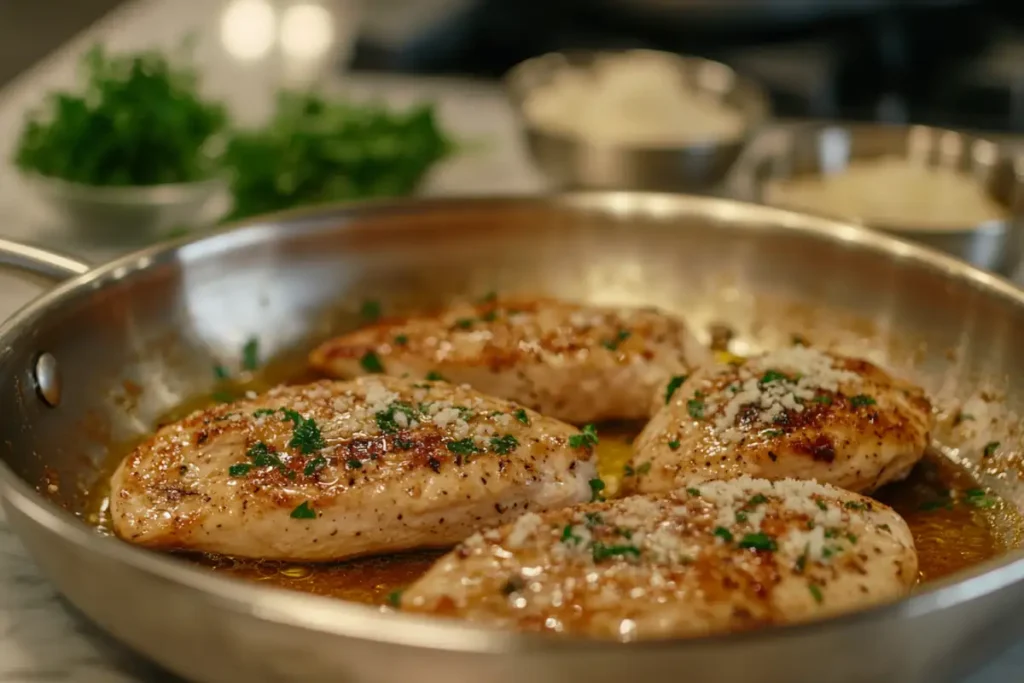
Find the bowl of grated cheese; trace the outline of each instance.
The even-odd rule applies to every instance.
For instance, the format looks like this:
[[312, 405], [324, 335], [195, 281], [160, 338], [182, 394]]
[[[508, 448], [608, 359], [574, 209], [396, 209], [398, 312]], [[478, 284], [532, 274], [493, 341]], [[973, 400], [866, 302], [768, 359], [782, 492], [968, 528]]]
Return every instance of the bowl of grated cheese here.
[[751, 144], [734, 167], [727, 184], [731, 195], [789, 209], [855, 222], [932, 246], [986, 269], [1003, 273], [1016, 267], [1021, 257], [1024, 208], [1024, 157], [1008, 145], [956, 131], [916, 125], [805, 123], [769, 132]]
[[705, 59], [649, 50], [571, 51], [549, 53], [519, 63], [506, 77], [507, 92], [521, 123], [527, 147], [537, 165], [555, 185], [564, 188], [705, 191], [719, 184], [753, 132], [770, 116], [770, 101], [762, 88], [724, 64]]

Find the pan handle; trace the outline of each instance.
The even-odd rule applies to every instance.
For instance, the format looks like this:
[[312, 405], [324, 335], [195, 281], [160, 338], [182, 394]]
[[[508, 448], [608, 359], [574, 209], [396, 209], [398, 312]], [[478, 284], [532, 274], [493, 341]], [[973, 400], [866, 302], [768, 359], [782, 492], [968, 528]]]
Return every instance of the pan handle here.
[[85, 274], [91, 269], [89, 265], [75, 259], [38, 248], [6, 240], [0, 238], [0, 266], [6, 266], [39, 275], [54, 281], [62, 281]]

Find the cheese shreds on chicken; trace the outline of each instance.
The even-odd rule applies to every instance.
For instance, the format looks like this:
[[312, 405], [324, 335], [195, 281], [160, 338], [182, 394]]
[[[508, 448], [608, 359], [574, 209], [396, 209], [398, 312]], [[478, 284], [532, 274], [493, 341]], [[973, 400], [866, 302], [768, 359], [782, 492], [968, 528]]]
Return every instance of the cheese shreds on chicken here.
[[729, 478], [745, 474], [770, 479], [794, 478], [811, 479], [864, 493], [905, 478], [924, 454], [928, 444], [931, 425], [931, 405], [920, 388], [894, 378], [868, 361], [839, 356], [803, 346], [792, 346], [731, 365], [708, 367], [662, 391], [664, 404], [636, 439], [629, 471], [635, 473], [628, 485], [635, 491], [648, 493], [670, 491], [682, 480]]
[[671, 376], [688, 372], [709, 357], [681, 320], [654, 309], [601, 307], [544, 299], [489, 299], [475, 304], [457, 304], [434, 315], [387, 320], [328, 341], [311, 353], [310, 362], [315, 369], [336, 377], [350, 377], [379, 371], [394, 376], [435, 377], [470, 385], [483, 392], [516, 401], [549, 416], [579, 424], [612, 419], [648, 418], [650, 393]]
[[459, 618], [493, 626], [624, 641], [717, 634], [817, 619], [894, 600], [909, 592], [917, 578], [917, 556], [908, 526], [893, 510], [866, 497], [807, 481], [787, 480], [773, 482], [742, 477], [734, 480], [702, 482], [664, 495], [639, 496], [519, 517], [513, 524], [473, 535], [443, 558], [401, 596], [402, 610]]
[[347, 382], [323, 381], [303, 386], [280, 387], [256, 398], [202, 410], [163, 428], [126, 458], [112, 477], [111, 515], [115, 532], [128, 541], [155, 548], [211, 552], [243, 557], [301, 561], [322, 561], [427, 547], [449, 547], [481, 527], [509, 521], [525, 511], [540, 511], [590, 500], [596, 472], [591, 440], [573, 427], [513, 404], [447, 383], [372, 377]]

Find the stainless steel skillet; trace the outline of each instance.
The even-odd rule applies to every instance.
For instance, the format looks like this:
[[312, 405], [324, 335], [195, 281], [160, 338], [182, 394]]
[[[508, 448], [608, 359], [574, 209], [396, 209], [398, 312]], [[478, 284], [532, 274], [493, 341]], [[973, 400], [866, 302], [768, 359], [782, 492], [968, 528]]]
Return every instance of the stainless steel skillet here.
[[[261, 219], [223, 233], [134, 255], [96, 270], [24, 249], [2, 259], [70, 280], [18, 313], [0, 329], [0, 490], [10, 523], [44, 571], [77, 607], [116, 637], [185, 677], [201, 681], [517, 682], [610, 681], [889, 682], [952, 681], [1024, 633], [1024, 554], [1017, 552], [949, 580], [929, 585], [907, 601], [830, 621], [739, 636], [623, 646], [526, 636], [378, 612], [372, 608], [236, 582], [98, 534], [82, 519], [99, 466], [111, 449], [147, 432], [167, 409], [211, 388], [213, 363], [234, 363], [245, 340], [254, 334], [267, 354], [319, 339], [329, 327], [353, 323], [339, 304], [373, 296], [394, 305], [427, 303], [489, 290], [538, 292], [603, 301], [654, 303], [679, 311], [699, 327], [720, 320], [739, 330], [741, 345], [772, 344], [794, 332], [880, 360], [921, 382], [942, 403], [956, 404], [983, 391], [997, 397], [986, 439], [1002, 442], [998, 454], [980, 466], [982, 478], [1020, 507], [1024, 488], [1017, 479], [1024, 395], [1024, 293], [1007, 283], [922, 248], [837, 222], [725, 200], [672, 195], [601, 193], [536, 198], [423, 201], [341, 207]], [[972, 462], [981, 456], [974, 444], [947, 443], [949, 456]]]

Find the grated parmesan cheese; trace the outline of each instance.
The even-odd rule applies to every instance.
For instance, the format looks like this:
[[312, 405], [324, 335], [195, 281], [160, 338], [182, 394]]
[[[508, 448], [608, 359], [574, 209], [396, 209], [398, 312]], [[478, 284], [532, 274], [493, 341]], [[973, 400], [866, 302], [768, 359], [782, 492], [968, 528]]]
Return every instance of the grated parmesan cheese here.
[[537, 513], [525, 513], [518, 518], [513, 525], [509, 533], [506, 541], [509, 548], [514, 549], [520, 548], [537, 533], [543, 524], [543, 520]]

